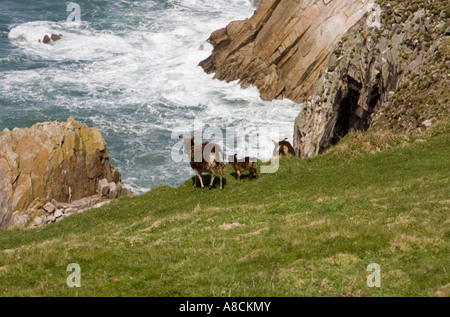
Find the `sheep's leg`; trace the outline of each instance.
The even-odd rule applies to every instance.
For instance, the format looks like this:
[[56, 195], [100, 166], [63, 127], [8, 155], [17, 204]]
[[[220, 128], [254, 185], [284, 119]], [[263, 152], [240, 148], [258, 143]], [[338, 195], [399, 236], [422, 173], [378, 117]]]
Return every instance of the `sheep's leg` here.
[[201, 173], [199, 173], [199, 177], [201, 185], [202, 190], [204, 187], [203, 179], [202, 178]]
[[257, 170], [255, 168], [251, 168], [250, 171], [250, 179], [251, 181], [253, 177], [257, 179], [259, 176]]
[[196, 170], [194, 170], [196, 174], [200, 181], [201, 187], [203, 190], [204, 186], [202, 178], [200, 171]]
[[197, 173], [194, 177], [193, 186], [193, 188], [196, 188], [197, 186]]
[[252, 181], [253, 177], [253, 173], [251, 169], [249, 171], [249, 180]]
[[223, 169], [221, 168], [219, 169], [220, 183], [220, 190], [223, 190]]
[[237, 175], [237, 179], [239, 183], [241, 176], [241, 171], [239, 170], [236, 171]]
[[210, 191], [211, 190], [213, 186], [215, 177], [215, 173], [214, 170], [210, 170], [209, 172], [211, 175], [211, 179], [209, 187]]
[[252, 168], [252, 170], [251, 170], [253, 174], [256, 179], [259, 178], [258, 172], [256, 168]]

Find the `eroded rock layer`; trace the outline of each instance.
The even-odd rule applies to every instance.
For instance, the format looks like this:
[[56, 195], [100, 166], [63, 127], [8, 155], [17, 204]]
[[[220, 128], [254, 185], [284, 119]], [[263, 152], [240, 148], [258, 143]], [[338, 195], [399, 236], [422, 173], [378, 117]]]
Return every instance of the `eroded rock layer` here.
[[299, 103], [312, 92], [312, 83], [322, 68], [333, 46], [347, 30], [357, 22], [371, 6], [373, 0], [264, 0], [256, 12], [249, 20], [231, 22], [226, 28], [213, 32], [208, 41], [214, 46], [213, 54], [200, 64], [207, 73], [216, 73], [214, 78], [229, 81], [239, 80], [244, 88], [254, 84], [259, 90], [263, 99], [270, 100], [286, 97]]

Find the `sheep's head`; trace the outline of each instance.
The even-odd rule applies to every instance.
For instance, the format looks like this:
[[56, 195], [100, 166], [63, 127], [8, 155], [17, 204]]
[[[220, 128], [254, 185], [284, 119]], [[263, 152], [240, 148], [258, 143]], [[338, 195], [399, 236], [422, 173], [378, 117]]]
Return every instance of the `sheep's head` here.
[[[273, 156], [277, 156], [279, 155], [282, 144], [280, 143], [283, 143], [287, 141], [289, 139], [287, 138], [279, 142], [275, 142], [273, 139], [272, 141], [275, 146], [275, 148], [273, 150]], [[283, 145], [283, 147], [283, 153], [285, 150]]]
[[235, 155], [230, 156], [232, 155], [228, 156], [228, 159], [229, 163], [233, 163], [237, 162], [237, 154], [233, 154]]
[[192, 146], [194, 146], [194, 138], [196, 134], [192, 134], [190, 138], [183, 138], [183, 135], [180, 135], [179, 138], [182, 139], [183, 139], [183, 143], [184, 151], [186, 154], [190, 155]]

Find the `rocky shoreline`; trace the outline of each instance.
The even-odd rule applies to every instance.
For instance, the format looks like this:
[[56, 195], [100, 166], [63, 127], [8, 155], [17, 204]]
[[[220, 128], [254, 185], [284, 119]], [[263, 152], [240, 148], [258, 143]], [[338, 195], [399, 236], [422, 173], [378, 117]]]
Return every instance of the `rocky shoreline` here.
[[47, 202], [46, 199], [41, 199], [33, 206], [26, 210], [15, 211], [12, 215], [8, 227], [12, 229], [17, 228], [38, 228], [51, 223], [58, 222], [71, 215], [84, 212], [85, 210], [93, 208], [99, 208], [121, 196], [135, 196], [132, 192], [124, 188], [121, 183], [117, 184], [113, 182], [108, 183], [107, 179], [105, 178], [98, 182], [97, 194], [77, 200], [69, 202], [59, 202], [54, 199], [50, 202]]
[[0, 135], [0, 203], [0, 229], [10, 227], [31, 228], [58, 221], [69, 215], [83, 211], [88, 208], [94, 207], [112, 200], [123, 195], [133, 195], [130, 191], [124, 187], [120, 174], [110, 163], [106, 143], [97, 127], [90, 128], [85, 124], [81, 124], [71, 117], [65, 122], [46, 122], [36, 124], [30, 128], [16, 128], [12, 131], [5, 129]]

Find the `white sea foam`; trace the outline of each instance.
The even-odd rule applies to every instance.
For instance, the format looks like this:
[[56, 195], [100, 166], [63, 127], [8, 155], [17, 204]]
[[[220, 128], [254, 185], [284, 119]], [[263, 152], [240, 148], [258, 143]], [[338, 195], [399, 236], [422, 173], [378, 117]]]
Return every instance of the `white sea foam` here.
[[[250, 127], [279, 127], [281, 140], [286, 137], [292, 141], [294, 120], [301, 107], [287, 100], [268, 102], [262, 101], [256, 88], [243, 90], [237, 82], [227, 83], [212, 79], [212, 75], [206, 75], [197, 63], [211, 55], [211, 46], [206, 43], [204, 51], [199, 49], [213, 31], [226, 25], [229, 21], [248, 17], [254, 12], [247, 0], [215, 1], [187, 0], [180, 1], [172, 0], [173, 7], [156, 13], [153, 9], [156, 3], [149, 1], [122, 1], [116, 5], [123, 10], [123, 20], [116, 22], [114, 29], [123, 28], [120, 33], [106, 29], [97, 29], [95, 24], [85, 20], [80, 26], [66, 24], [66, 22], [34, 21], [13, 26], [8, 35], [11, 42], [16, 45], [18, 50], [34, 61], [49, 61], [49, 67], [26, 70], [10, 70], [0, 75], [0, 95], [6, 98], [23, 98], [24, 103], [34, 100], [36, 104], [30, 106], [44, 108], [51, 105], [65, 113], [65, 109], [79, 120], [88, 120], [99, 126], [109, 146], [113, 162], [123, 175], [124, 180], [133, 189], [141, 193], [158, 184], [177, 185], [192, 172], [187, 164], [174, 165], [170, 160], [170, 148], [177, 140], [170, 140], [170, 131], [182, 127], [191, 127], [195, 118], [200, 119], [205, 123], [223, 128], [233, 126], [241, 136]], [[60, 41], [47, 45], [37, 42], [46, 34], [64, 34]], [[263, 142], [264, 151], [260, 158], [270, 157], [274, 145], [269, 140]], [[135, 25], [127, 25], [127, 18], [140, 18], [140, 22]]]

